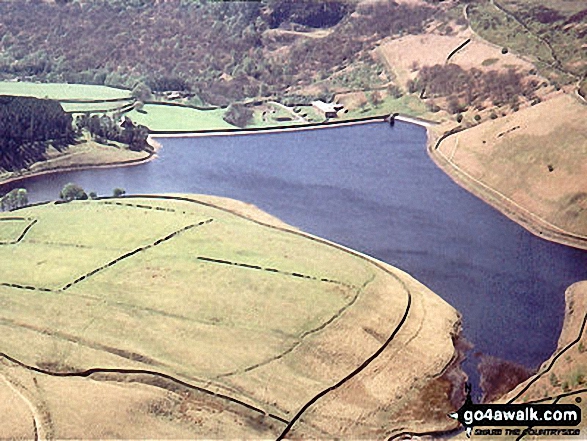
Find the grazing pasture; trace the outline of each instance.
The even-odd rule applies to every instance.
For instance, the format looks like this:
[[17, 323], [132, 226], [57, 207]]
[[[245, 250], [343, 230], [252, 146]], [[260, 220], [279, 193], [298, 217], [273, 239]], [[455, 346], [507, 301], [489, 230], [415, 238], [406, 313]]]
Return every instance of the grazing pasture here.
[[226, 109], [200, 110], [193, 108], [160, 104], [146, 104], [142, 111], [132, 110], [126, 114], [134, 123], [147, 126], [150, 130], [159, 131], [187, 131], [210, 130], [233, 129], [237, 128], [222, 119]]
[[[0, 215], [0, 291], [0, 373], [29, 399], [33, 408], [51, 415], [52, 424], [44, 428], [59, 437], [111, 436], [89, 427], [70, 425], [73, 408], [87, 413], [91, 394], [106, 406], [90, 420], [104, 419], [114, 433], [136, 438], [146, 424], [162, 436], [183, 436], [186, 423], [200, 425], [200, 436], [275, 438], [300, 409], [315, 396], [348, 376], [356, 385], [378, 391], [369, 395], [370, 417], [363, 416], [357, 429], [368, 432], [383, 414], [395, 415], [386, 404], [395, 393], [419, 396], [411, 390], [415, 382], [432, 382], [447, 369], [455, 354], [451, 336], [459, 322], [454, 310], [404, 273], [346, 249], [287, 227], [265, 215], [249, 215], [257, 210], [233, 204], [231, 212], [207, 198], [147, 196], [43, 204]], [[375, 354], [384, 356], [373, 371], [357, 369]], [[122, 410], [114, 419], [106, 404], [119, 402]], [[453, 425], [444, 416], [450, 405], [445, 399], [440, 424]], [[435, 309], [435, 319], [424, 319], [426, 307]], [[31, 374], [42, 387], [30, 386]], [[326, 402], [326, 414], [335, 410]], [[444, 397], [446, 384], [437, 390]], [[64, 399], [73, 406], [57, 404]], [[355, 406], [347, 408], [353, 418]], [[42, 412], [37, 425], [43, 425]]]
[[94, 100], [109, 100], [116, 99], [123, 100], [132, 98], [129, 90], [115, 88], [106, 86], [77, 84], [55, 83], [36, 83], [24, 82], [2, 81], [0, 84], [0, 95], [33, 96], [33, 97], [54, 99], [59, 101], [72, 100], [83, 100], [87, 101]]

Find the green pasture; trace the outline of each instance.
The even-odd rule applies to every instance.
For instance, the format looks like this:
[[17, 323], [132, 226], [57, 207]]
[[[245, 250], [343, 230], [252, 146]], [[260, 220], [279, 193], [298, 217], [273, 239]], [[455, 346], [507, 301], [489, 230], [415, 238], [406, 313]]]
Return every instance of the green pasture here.
[[54, 99], [59, 101], [64, 100], [89, 100], [118, 99], [123, 100], [131, 97], [131, 93], [129, 90], [119, 89], [107, 86], [75, 84], [55, 83], [36, 83], [22, 82], [0, 81], [0, 95], [33, 96], [33, 97]]
[[117, 112], [132, 102], [128, 100], [122, 100], [114, 102], [90, 103], [66, 103], [68, 102], [60, 103], [65, 111], [71, 113], [106, 113]]
[[188, 131], [211, 130], [234, 129], [236, 128], [222, 119], [225, 109], [203, 110], [199, 110], [194, 108], [154, 104], [146, 104], [142, 111], [133, 110], [125, 114], [135, 123], [143, 125], [154, 131]]
[[348, 112], [342, 119], [348, 119], [386, 115], [393, 113], [398, 113], [418, 117], [426, 117], [432, 119], [434, 114], [429, 111], [423, 101], [416, 96], [412, 95], [405, 95], [399, 98], [387, 97], [383, 98], [379, 104], [376, 107], [369, 103], [363, 108], [354, 109]]
[[16, 241], [32, 221], [25, 219], [17, 219], [5, 218], [3, 221], [0, 217], [0, 243], [7, 243]]
[[[19, 210], [18, 214], [38, 221], [17, 245], [0, 245], [0, 282], [53, 290], [25, 289], [0, 285], [0, 326], [3, 334], [0, 349], [29, 364], [63, 366], [80, 369], [96, 366], [145, 366], [188, 378], [203, 380], [268, 361], [294, 348], [307, 334], [315, 332], [349, 306], [378, 272], [370, 263], [337, 249], [288, 232], [271, 229], [217, 209], [186, 202], [125, 198], [105, 201], [78, 201], [57, 205], [51, 204]], [[134, 250], [154, 245], [97, 272], [63, 290], [70, 282]], [[205, 222], [172, 237], [167, 236], [185, 227]], [[0, 230], [0, 236], [13, 236], [17, 232]], [[209, 259], [224, 260], [235, 264], [217, 263]]]

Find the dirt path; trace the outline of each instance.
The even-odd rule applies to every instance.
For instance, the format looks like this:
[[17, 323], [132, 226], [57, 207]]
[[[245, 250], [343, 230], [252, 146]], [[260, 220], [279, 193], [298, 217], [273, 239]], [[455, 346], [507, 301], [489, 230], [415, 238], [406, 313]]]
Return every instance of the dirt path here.
[[20, 397], [22, 401], [26, 404], [30, 411], [33, 419], [35, 438], [34, 436], [35, 441], [47, 439], [47, 434], [43, 427], [41, 422], [42, 418], [37, 409], [30, 400], [9, 381], [4, 375], [0, 374], [0, 377], [5, 383], [16, 395]]

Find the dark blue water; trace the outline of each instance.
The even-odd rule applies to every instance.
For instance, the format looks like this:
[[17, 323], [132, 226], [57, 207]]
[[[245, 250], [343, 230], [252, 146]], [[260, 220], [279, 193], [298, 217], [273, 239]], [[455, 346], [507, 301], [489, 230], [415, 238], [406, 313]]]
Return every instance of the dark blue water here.
[[366, 125], [289, 133], [206, 138], [161, 140], [164, 147], [155, 161], [136, 167], [86, 171], [44, 176], [25, 181], [31, 200], [55, 199], [64, 183], [73, 182], [104, 195], [110, 194], [114, 187], [123, 187], [130, 193], [190, 192], [227, 196], [249, 202], [304, 230], [356, 249], [403, 269], [428, 286], [460, 311], [464, 318], [465, 336], [475, 344], [475, 350], [535, 367], [551, 355], [556, 346], [564, 311], [564, 290], [572, 283], [587, 278], [587, 253], [537, 238], [452, 182], [426, 155], [426, 130], [413, 125], [398, 123], [392, 128], [382, 122]]

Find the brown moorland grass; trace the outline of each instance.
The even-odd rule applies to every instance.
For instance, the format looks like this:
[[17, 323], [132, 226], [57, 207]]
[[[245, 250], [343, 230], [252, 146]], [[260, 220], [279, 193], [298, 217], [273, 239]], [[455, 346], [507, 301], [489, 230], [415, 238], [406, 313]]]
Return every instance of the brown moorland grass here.
[[23, 397], [19, 393], [17, 389], [3, 376], [0, 370], [0, 415], [2, 415], [2, 422], [0, 425], [0, 439], [32, 439], [34, 436], [34, 423], [33, 416]]
[[499, 48], [480, 39], [467, 29], [455, 35], [440, 35], [436, 34], [408, 35], [391, 41], [380, 46], [378, 52], [393, 70], [404, 87], [409, 79], [414, 79], [420, 67], [445, 63], [449, 54], [460, 45], [471, 37], [471, 42], [451, 58], [450, 62], [458, 65], [466, 70], [473, 68], [484, 70], [505, 70], [511, 67], [527, 71], [533, 67], [530, 63], [511, 53], [503, 54]]
[[[232, 438], [236, 432], [245, 438], [270, 439], [276, 437], [278, 424], [266, 417], [236, 404], [224, 401], [209, 395], [188, 389], [156, 377], [145, 375], [100, 374], [88, 378], [64, 377], [60, 378], [29, 371], [12, 363], [0, 363], [0, 371], [10, 383], [4, 382], [13, 395], [7, 395], [0, 386], [3, 414], [1, 432], [2, 439], [32, 439], [35, 425], [39, 435], [51, 439], [192, 439], [196, 438], [221, 439]], [[34, 423], [30, 408], [35, 409], [36, 419]], [[20, 402], [13, 399], [20, 396]]]
[[432, 156], [443, 169], [464, 186], [537, 234], [577, 246], [586, 247], [587, 227], [587, 218], [585, 210], [587, 206], [587, 167], [584, 160], [587, 142], [584, 125], [587, 115], [587, 107], [572, 96], [563, 95], [497, 120], [489, 121], [451, 136], [442, 141], [438, 150], [431, 149]]
[[[423, 388], [434, 390], [442, 409], [455, 407], [445, 398], [452, 382], [436, 383], [456, 357], [452, 338], [460, 320], [453, 309], [406, 274], [292, 229], [276, 229], [222, 209], [230, 204], [256, 217], [254, 207], [222, 201], [220, 207], [187, 201], [133, 197], [24, 208], [15, 213], [38, 220], [19, 244], [0, 246], [1, 278], [21, 285], [0, 285], [0, 351], [27, 365], [52, 372], [73, 373], [92, 368], [141, 369], [161, 381], [163, 374], [171, 384], [161, 388], [177, 394], [178, 380], [209, 391], [193, 403], [130, 388], [125, 384], [87, 385], [97, 377], [110, 381], [139, 381], [129, 373], [95, 374], [87, 378], [37, 379], [43, 394], [34, 404], [50, 416], [54, 436], [136, 437], [150, 424], [144, 409], [157, 408], [179, 428], [185, 419], [205, 422], [197, 437], [274, 437], [312, 397], [343, 379], [383, 347], [385, 352], [344, 384], [359, 381], [367, 391], [356, 401], [349, 395], [332, 395], [321, 422], [313, 423], [321, 433], [339, 434], [340, 429], [332, 409], [342, 406], [352, 418], [358, 410], [362, 417], [355, 433], [372, 434], [381, 417], [389, 419], [381, 433], [393, 433], [403, 407], [419, 408], [422, 398], [416, 391]], [[75, 408], [88, 409], [93, 399], [101, 406], [95, 420], [110, 420], [111, 433], [71, 427]], [[427, 421], [429, 427], [447, 429], [455, 424], [439, 412]], [[164, 437], [180, 437], [181, 432], [154, 432]], [[122, 411], [116, 415], [109, 410], [119, 401]], [[51, 291], [34, 290], [40, 282]], [[21, 253], [18, 261], [10, 260], [14, 253]], [[209, 393], [219, 393], [237, 402]]]

